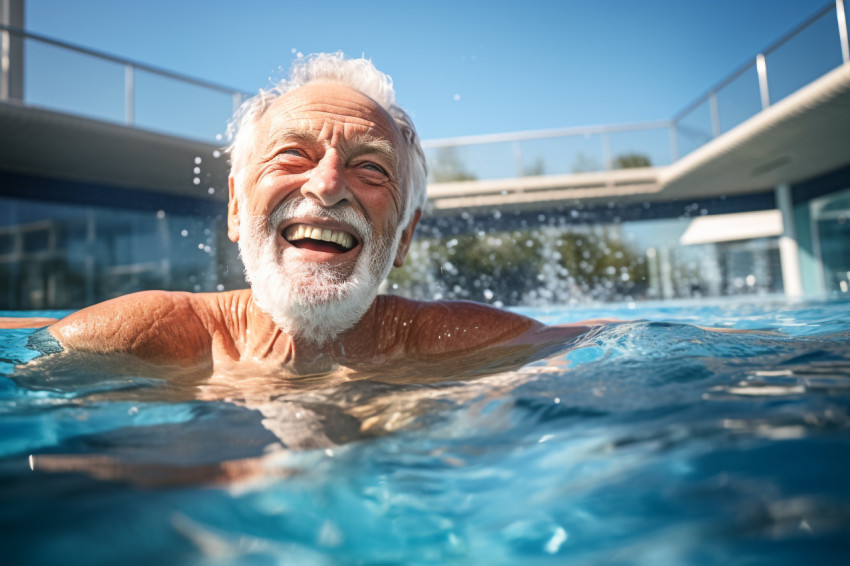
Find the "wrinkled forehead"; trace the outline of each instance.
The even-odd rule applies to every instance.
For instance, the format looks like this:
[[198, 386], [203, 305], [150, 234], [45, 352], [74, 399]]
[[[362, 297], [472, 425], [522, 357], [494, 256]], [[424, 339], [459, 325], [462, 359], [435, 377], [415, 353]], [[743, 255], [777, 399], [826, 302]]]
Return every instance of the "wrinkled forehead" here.
[[394, 148], [398, 149], [402, 137], [392, 116], [374, 100], [354, 88], [335, 82], [315, 82], [296, 89], [275, 100], [267, 110], [257, 127], [255, 142], [259, 148], [272, 141], [279, 132], [298, 130], [309, 131], [323, 141], [333, 145], [339, 143], [342, 138], [366, 137], [390, 142]]

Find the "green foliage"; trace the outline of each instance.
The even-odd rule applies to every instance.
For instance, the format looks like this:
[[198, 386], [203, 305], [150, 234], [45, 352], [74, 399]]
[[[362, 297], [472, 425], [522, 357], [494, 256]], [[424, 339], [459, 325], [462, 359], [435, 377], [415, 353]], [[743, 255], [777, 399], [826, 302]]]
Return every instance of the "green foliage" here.
[[545, 164], [544, 160], [540, 156], [534, 160], [534, 162], [528, 165], [523, 168], [523, 176], [539, 176], [545, 174]]
[[467, 171], [459, 156], [455, 147], [439, 147], [434, 157], [429, 164], [432, 182], [437, 183], [476, 180], [477, 176]]
[[512, 305], [533, 303], [542, 296], [554, 303], [565, 303], [579, 295], [600, 299], [630, 296], [646, 288], [646, 268], [642, 254], [636, 254], [620, 239], [618, 229], [598, 230], [576, 228], [542, 228], [538, 229], [488, 234], [482, 232], [414, 241], [410, 255], [403, 268], [392, 270], [388, 281], [394, 292], [420, 299], [445, 298], [474, 300]]
[[617, 156], [612, 162], [612, 169], [622, 169], [633, 168], [650, 167], [652, 166], [650, 158], [645, 155], [637, 153], [630, 153]]
[[572, 169], [572, 173], [579, 173], [599, 171], [603, 170], [603, 168], [599, 161], [592, 156], [590, 156], [582, 152], [578, 152], [575, 157]]

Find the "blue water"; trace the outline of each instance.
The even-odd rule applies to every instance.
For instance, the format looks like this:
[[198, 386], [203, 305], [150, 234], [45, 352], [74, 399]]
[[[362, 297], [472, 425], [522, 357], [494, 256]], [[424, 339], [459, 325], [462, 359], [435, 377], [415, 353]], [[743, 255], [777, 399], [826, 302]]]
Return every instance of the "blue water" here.
[[[580, 347], [515, 371], [471, 382], [416, 386], [358, 385], [295, 395], [268, 396], [259, 410], [243, 399], [205, 401], [172, 394], [168, 385], [150, 377], [100, 379], [18, 381], [0, 376], [0, 545], [3, 564], [575, 564], [658, 565], [845, 564], [850, 540], [850, 302], [785, 303], [763, 302], [523, 311], [551, 324], [607, 315], [638, 322], [611, 327]], [[283, 450], [270, 420], [285, 428], [303, 412], [321, 417], [299, 432], [337, 438], [354, 429], [353, 441]], [[9, 375], [32, 354], [23, 348], [28, 331], [0, 331], [0, 374]], [[384, 424], [379, 435], [359, 438], [355, 431], [366, 417]], [[751, 330], [747, 333], [713, 333], [695, 325]]]

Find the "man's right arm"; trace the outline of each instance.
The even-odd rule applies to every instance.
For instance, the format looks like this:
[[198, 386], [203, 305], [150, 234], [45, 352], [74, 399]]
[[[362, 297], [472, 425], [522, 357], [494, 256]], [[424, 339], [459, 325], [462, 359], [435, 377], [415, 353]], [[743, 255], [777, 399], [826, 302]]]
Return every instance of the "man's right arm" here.
[[125, 354], [149, 363], [185, 366], [198, 364], [209, 358], [211, 347], [210, 335], [198, 311], [197, 303], [189, 293], [157, 291], [145, 291], [124, 296], [101, 303], [76, 312], [48, 327], [48, 331], [59, 343], [64, 351], [94, 354]]

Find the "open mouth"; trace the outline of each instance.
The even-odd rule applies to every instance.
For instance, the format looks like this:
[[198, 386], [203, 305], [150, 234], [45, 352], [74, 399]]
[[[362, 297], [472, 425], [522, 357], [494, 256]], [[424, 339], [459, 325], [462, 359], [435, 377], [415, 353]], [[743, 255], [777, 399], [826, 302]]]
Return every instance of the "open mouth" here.
[[322, 252], [339, 254], [348, 252], [356, 246], [358, 242], [354, 236], [346, 232], [304, 224], [295, 224], [286, 228], [283, 233], [284, 239], [296, 248]]

